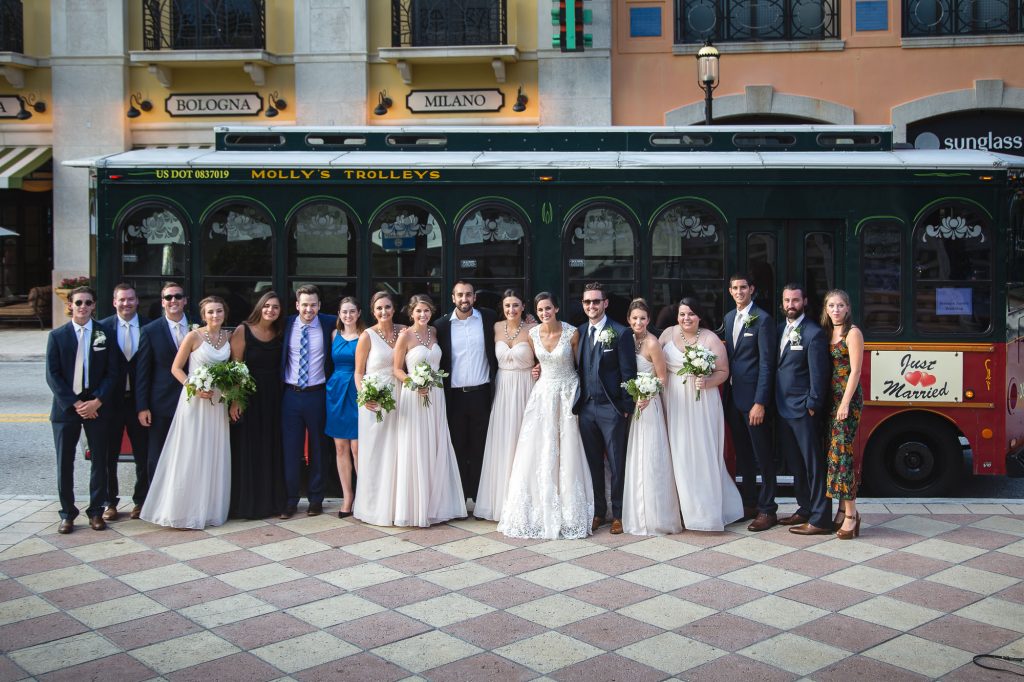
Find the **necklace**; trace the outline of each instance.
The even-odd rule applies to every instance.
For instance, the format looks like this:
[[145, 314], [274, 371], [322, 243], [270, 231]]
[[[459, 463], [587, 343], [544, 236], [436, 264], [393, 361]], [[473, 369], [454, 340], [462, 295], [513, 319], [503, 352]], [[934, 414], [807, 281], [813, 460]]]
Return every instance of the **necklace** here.
[[393, 348], [397, 340], [398, 336], [398, 331], [397, 327], [393, 326], [393, 332], [391, 340], [389, 341], [379, 326], [375, 327], [376, 332], [379, 336], [388, 346]]
[[509, 335], [508, 321], [506, 320], [504, 324], [504, 333], [509, 345], [511, 346], [513, 341], [517, 338], [524, 325], [524, 321], [521, 319], [519, 324], [516, 329], [515, 334]]
[[430, 348], [429, 344], [431, 340], [431, 329], [433, 328], [427, 327], [427, 340], [426, 344], [417, 332], [414, 327], [410, 328], [420, 344], [424, 346]]
[[685, 346], [691, 346], [696, 345], [699, 339], [700, 335], [700, 330], [698, 329], [697, 333], [692, 341], [688, 340], [685, 333], [679, 327], [679, 332], [683, 342]]
[[206, 341], [217, 350], [221, 347], [223, 339], [223, 329], [219, 329], [217, 335], [217, 342], [215, 343], [212, 341], [208, 330], [204, 329], [202, 333]]
[[645, 331], [642, 337], [641, 336], [638, 340], [634, 334], [634, 342], [636, 354], [640, 354], [642, 346], [648, 335], [648, 331]]

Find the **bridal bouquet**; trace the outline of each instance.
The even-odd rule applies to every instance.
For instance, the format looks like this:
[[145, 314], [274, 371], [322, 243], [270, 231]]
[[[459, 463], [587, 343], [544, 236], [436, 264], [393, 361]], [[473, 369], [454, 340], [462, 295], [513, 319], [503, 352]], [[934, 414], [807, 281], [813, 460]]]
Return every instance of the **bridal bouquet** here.
[[[434, 387], [439, 388], [443, 388], [443, 379], [449, 376], [447, 372], [433, 369], [429, 363], [425, 361], [421, 361], [412, 368], [403, 383], [406, 388], [416, 391], [420, 389]], [[423, 400], [423, 406], [430, 406], [429, 394], [422, 396]]]
[[390, 383], [375, 375], [365, 375], [362, 381], [362, 387], [357, 393], [357, 405], [363, 406], [370, 402], [377, 403], [376, 422], [382, 423], [385, 413], [395, 410], [396, 405]]
[[215, 388], [214, 378], [210, 370], [210, 366], [201, 366], [192, 371], [185, 386], [187, 398], [187, 402], [198, 393], [202, 392], [211, 391]]
[[199, 367], [192, 371], [186, 384], [186, 395], [189, 402], [197, 393], [219, 389], [221, 393], [218, 403], [228, 403], [237, 402], [243, 411], [248, 404], [248, 399], [256, 390], [255, 382], [251, 376], [247, 367], [244, 363], [237, 361], [223, 361]]
[[[716, 368], [716, 355], [708, 349], [699, 345], [687, 346], [684, 352], [684, 362], [682, 367], [675, 373], [683, 378], [684, 385], [689, 376], [698, 377], [710, 376]], [[696, 401], [701, 399], [700, 389], [696, 389]]]
[[[639, 372], [636, 377], [620, 384], [634, 400], [638, 402], [651, 399], [663, 391], [664, 386], [661, 380], [654, 374], [650, 372]], [[638, 406], [635, 412], [635, 419], [639, 420], [642, 412]]]

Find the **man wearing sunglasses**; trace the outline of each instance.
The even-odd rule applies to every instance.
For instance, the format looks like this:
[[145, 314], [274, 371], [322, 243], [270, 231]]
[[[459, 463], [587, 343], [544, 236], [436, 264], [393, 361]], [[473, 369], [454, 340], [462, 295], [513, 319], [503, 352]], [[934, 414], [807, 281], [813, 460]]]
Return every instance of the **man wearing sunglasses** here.
[[77, 287], [70, 294], [72, 321], [49, 333], [46, 357], [46, 381], [54, 395], [50, 417], [56, 449], [58, 473], [58, 493], [61, 507], [58, 533], [70, 534], [79, 511], [75, 504], [74, 483], [74, 464], [78, 440], [84, 427], [91, 454], [90, 479], [90, 501], [86, 511], [91, 528], [102, 531], [105, 527], [103, 516], [107, 474], [106, 467], [109, 405], [120, 370], [116, 341], [111, 341], [100, 324], [92, 319], [97, 296], [90, 287]]
[[148, 452], [148, 465], [149, 481], [153, 478], [178, 402], [183, 385], [171, 374], [171, 368], [179, 346], [189, 330], [184, 310], [188, 302], [182, 286], [174, 282], [165, 282], [161, 289], [161, 303], [164, 313], [161, 317], [147, 324], [141, 331], [136, 369], [136, 380], [135, 401], [140, 423], [149, 429]]

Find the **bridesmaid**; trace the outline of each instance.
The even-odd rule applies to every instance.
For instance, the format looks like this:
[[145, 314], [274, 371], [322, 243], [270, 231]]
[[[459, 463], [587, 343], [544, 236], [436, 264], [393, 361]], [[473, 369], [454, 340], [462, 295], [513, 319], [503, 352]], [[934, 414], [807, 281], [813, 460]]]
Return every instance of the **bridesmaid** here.
[[[660, 394], [648, 400], [637, 402], [640, 417], [630, 424], [627, 448], [622, 521], [625, 532], [636, 535], [661, 535], [679, 533], [682, 529], [679, 500], [674, 481], [662, 398]], [[630, 305], [627, 312], [628, 323], [633, 332], [638, 372], [654, 373], [666, 386], [669, 382], [665, 358], [658, 340], [649, 333], [650, 309], [644, 299], [636, 298]]]
[[512, 288], [503, 292], [502, 307], [505, 319], [494, 324], [494, 342], [499, 366], [495, 382], [495, 394], [490, 417], [474, 514], [476, 518], [498, 521], [500, 518], [524, 411], [534, 384], [531, 372], [536, 360], [529, 342], [529, 331], [536, 325], [524, 321], [524, 302], [521, 294]]
[[[468, 517], [457, 461], [448, 427], [443, 388], [431, 387], [414, 390], [402, 388], [403, 396], [398, 405], [393, 435], [395, 452], [401, 455], [397, 458], [394, 515], [393, 525], [425, 527], [452, 519]], [[400, 336], [394, 350], [393, 372], [400, 385], [416, 365], [426, 361], [435, 371], [440, 367], [441, 353], [435, 329], [429, 323], [437, 308], [427, 294], [412, 295], [406, 312], [413, 324]], [[430, 405], [424, 404], [424, 398], [429, 399]]]
[[334, 439], [337, 467], [343, 495], [341, 507], [338, 513], [339, 518], [351, 517], [354, 498], [353, 481], [353, 472], [358, 469], [358, 411], [354, 377], [357, 342], [365, 327], [361, 317], [361, 312], [355, 297], [346, 297], [341, 300], [336, 328], [332, 336], [332, 356], [334, 371], [326, 385], [326, 413], [325, 434]]
[[285, 508], [285, 496], [282, 454], [277, 445], [281, 440], [280, 422], [281, 402], [281, 352], [284, 323], [279, 295], [269, 290], [261, 296], [249, 317], [233, 331], [230, 342], [232, 359], [245, 362], [256, 384], [256, 392], [251, 396], [243, 418], [238, 404], [231, 404], [230, 411], [232, 420], [236, 422], [232, 429], [232, 463], [231, 516], [252, 519], [259, 519], [278, 515]]
[[827, 494], [840, 504], [835, 522], [838, 526], [837, 539], [846, 540], [859, 536], [861, 519], [856, 507], [857, 482], [855, 469], [853, 443], [859, 423], [863, 402], [860, 378], [863, 359], [864, 339], [861, 331], [852, 324], [852, 314], [849, 296], [844, 290], [834, 289], [826, 293], [821, 320], [822, 329], [831, 337], [830, 348], [833, 369], [831, 382], [832, 400], [830, 415], [830, 439], [827, 475]]
[[[396, 451], [390, 445], [388, 435], [393, 431], [397, 417], [395, 412], [389, 413], [380, 423], [376, 421], [377, 403], [367, 403], [358, 413], [358, 432], [363, 454], [359, 475], [360, 496], [352, 508], [355, 518], [374, 525], [391, 526], [394, 517]], [[354, 379], [357, 389], [361, 389], [364, 377], [372, 376], [384, 383], [391, 385], [396, 403], [401, 400], [401, 387], [395, 384], [393, 373], [393, 352], [399, 337], [407, 327], [393, 322], [396, 308], [392, 293], [381, 291], [372, 296], [369, 308], [377, 323], [360, 333], [355, 354]]]

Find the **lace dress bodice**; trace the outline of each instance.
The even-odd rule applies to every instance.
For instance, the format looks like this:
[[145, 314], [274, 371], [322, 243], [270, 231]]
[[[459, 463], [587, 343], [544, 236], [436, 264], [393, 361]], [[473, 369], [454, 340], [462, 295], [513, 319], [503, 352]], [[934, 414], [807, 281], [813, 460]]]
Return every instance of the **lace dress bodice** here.
[[563, 321], [561, 337], [553, 350], [549, 352], [544, 347], [540, 337], [540, 326], [534, 327], [530, 332], [536, 357], [541, 366], [541, 375], [536, 388], [547, 388], [551, 386], [558, 386], [563, 387], [571, 385], [574, 392], [578, 379], [572, 349], [571, 338], [576, 329]]

